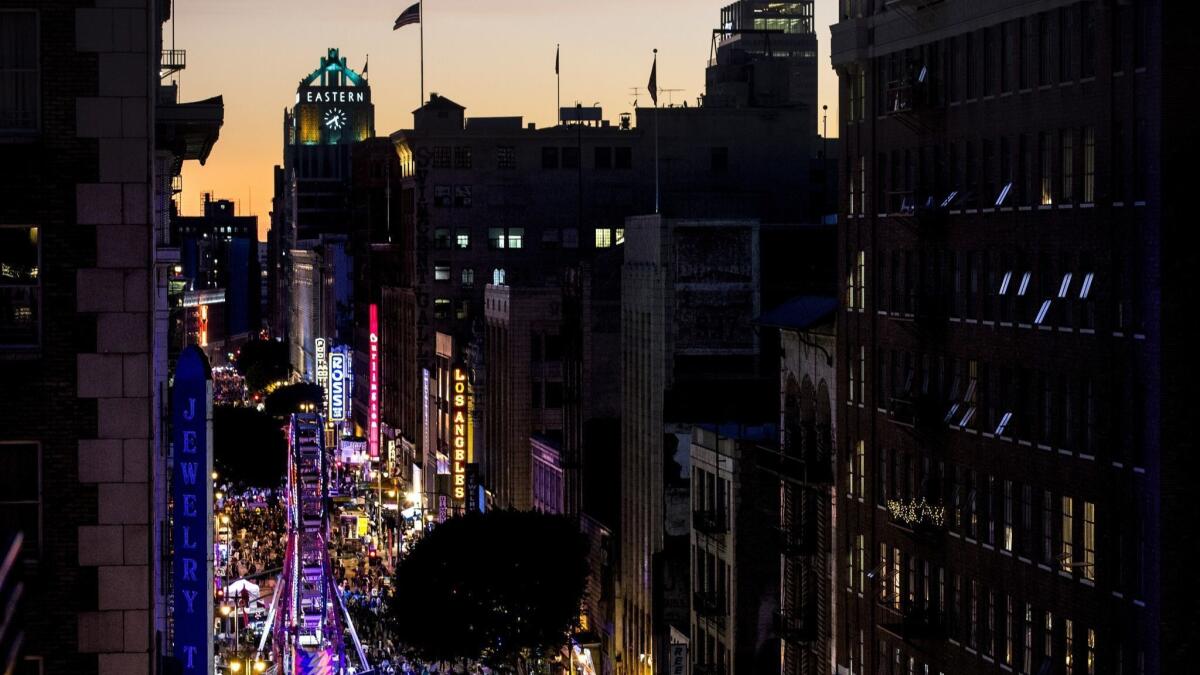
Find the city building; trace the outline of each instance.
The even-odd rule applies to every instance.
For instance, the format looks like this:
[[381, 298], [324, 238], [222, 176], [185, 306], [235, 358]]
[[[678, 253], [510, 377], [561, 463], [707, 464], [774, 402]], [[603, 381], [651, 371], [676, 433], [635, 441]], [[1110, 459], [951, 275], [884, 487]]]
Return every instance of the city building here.
[[[352, 264], [349, 248], [337, 242], [348, 242], [353, 220], [352, 199], [352, 145], [374, 136], [374, 111], [369, 84], [364, 76], [350, 67], [338, 49], [329, 49], [316, 70], [299, 81], [294, 105], [283, 113], [283, 164], [276, 169], [271, 230], [268, 235], [272, 259], [271, 280], [274, 316], [270, 317], [272, 334], [289, 342], [292, 367], [299, 378], [315, 379], [312, 338], [321, 336], [340, 344], [352, 344], [354, 330]], [[311, 316], [293, 306], [293, 273], [297, 268], [289, 260], [297, 250], [314, 251], [320, 258], [319, 266], [334, 281], [327, 306], [333, 314]], [[299, 320], [322, 321], [301, 327], [292, 322]]]
[[3, 0], [0, 9], [0, 204], [0, 387], [9, 394], [0, 410], [0, 524], [24, 533], [20, 563], [28, 608], [16, 673], [91, 675], [161, 672], [173, 649], [167, 638], [171, 567], [167, 491], [168, 431], [162, 417], [167, 380], [167, 285], [180, 256], [169, 238], [176, 181], [182, 161], [204, 161], [217, 139], [224, 115], [221, 98], [181, 103], [177, 83], [168, 79], [186, 63], [183, 51], [163, 48], [161, 24], [170, 18], [171, 2], [103, 3], [78, 0], [46, 0], [34, 3]]
[[258, 335], [261, 325], [262, 278], [259, 266], [256, 216], [237, 216], [235, 203], [228, 200], [214, 200], [211, 194], [204, 194], [203, 216], [175, 216], [172, 221], [173, 241], [180, 249], [181, 275], [191, 281], [192, 290], [220, 289], [224, 291], [224, 302], [219, 310], [223, 313], [223, 331], [219, 334], [210, 333], [209, 342], [221, 342], [226, 351], [234, 351], [237, 345]]
[[[778, 635], [780, 568], [779, 559], [771, 554], [779, 532], [780, 511], [778, 478], [759, 465], [762, 459], [771, 459], [778, 432], [774, 424], [753, 427], [730, 425], [695, 427], [690, 434], [690, 560], [692, 593], [690, 617], [691, 672], [697, 675], [781, 672]], [[794, 544], [804, 546], [803, 539], [796, 538]]]
[[1190, 57], [1183, 53], [1194, 30], [1175, 3], [1149, 1], [1019, 1], [844, 2], [832, 35], [832, 60], [839, 74], [844, 189], [839, 216], [839, 264], [846, 291], [837, 322], [838, 522], [838, 672], [1019, 673], [1173, 673], [1191, 670], [1196, 636], [1193, 604], [1185, 591], [1193, 575], [1196, 543], [1185, 537], [1196, 462], [1187, 438], [1187, 318], [1195, 285], [1180, 278], [1194, 255], [1178, 227], [1195, 172], [1190, 154], [1173, 148], [1194, 147], [1195, 130], [1177, 89], [1191, 77]]
[[704, 105], [735, 107], [799, 107], [810, 134], [815, 134], [817, 127], [817, 38], [814, 23], [814, 0], [784, 2], [757, 0], [739, 0], [721, 9], [720, 27], [713, 32], [712, 52], [706, 74]]
[[799, 296], [769, 310], [755, 321], [759, 326], [780, 330], [780, 441], [772, 455], [760, 454], [760, 465], [776, 479], [771, 493], [777, 495], [776, 514], [779, 588], [777, 634], [782, 641], [778, 666], [771, 669], [786, 675], [829, 673], [839, 624], [835, 578], [840, 568], [835, 566], [836, 518], [833, 480], [836, 457], [837, 421], [833, 404], [837, 399], [835, 323], [837, 304], [833, 297]]

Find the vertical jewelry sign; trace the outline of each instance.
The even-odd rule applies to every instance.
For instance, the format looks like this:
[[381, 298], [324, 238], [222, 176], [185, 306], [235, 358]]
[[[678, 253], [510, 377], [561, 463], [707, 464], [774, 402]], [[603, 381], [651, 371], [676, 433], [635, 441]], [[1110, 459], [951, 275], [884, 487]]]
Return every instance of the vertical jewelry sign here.
[[213, 510], [211, 432], [212, 411], [211, 378], [209, 365], [202, 351], [193, 345], [182, 350], [177, 363], [172, 392], [172, 448], [174, 465], [172, 475], [172, 549], [174, 652], [184, 674], [209, 675], [214, 669], [212, 630], [213, 624], [213, 558], [212, 535]]

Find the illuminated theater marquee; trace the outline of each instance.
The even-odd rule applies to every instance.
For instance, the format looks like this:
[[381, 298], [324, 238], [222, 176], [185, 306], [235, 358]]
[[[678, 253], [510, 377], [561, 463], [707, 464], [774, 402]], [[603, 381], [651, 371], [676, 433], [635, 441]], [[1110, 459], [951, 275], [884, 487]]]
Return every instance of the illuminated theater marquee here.
[[461, 501], [466, 499], [466, 469], [469, 458], [470, 435], [469, 428], [469, 385], [466, 370], [460, 366], [452, 369], [452, 453], [453, 498]]

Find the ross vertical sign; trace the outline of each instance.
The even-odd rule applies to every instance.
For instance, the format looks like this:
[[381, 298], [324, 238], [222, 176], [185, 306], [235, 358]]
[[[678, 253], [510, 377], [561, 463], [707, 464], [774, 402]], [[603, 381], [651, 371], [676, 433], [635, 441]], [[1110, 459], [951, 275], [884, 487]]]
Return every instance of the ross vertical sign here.
[[467, 498], [466, 474], [470, 451], [469, 396], [469, 383], [466, 369], [456, 365], [452, 370], [452, 393], [451, 398], [452, 432], [451, 436], [452, 444], [451, 472], [452, 478], [452, 493], [455, 501], [462, 502]]
[[378, 305], [373, 303], [369, 307], [369, 388], [368, 411], [368, 448], [369, 456], [374, 459], [379, 457], [380, 432], [379, 411], [379, 328]]
[[329, 354], [329, 393], [328, 397], [329, 415], [330, 421], [341, 422], [347, 420], [347, 402], [352, 380], [351, 373], [351, 363], [345, 350], [336, 349]]
[[328, 387], [329, 374], [327, 356], [327, 342], [325, 338], [315, 338], [314, 345], [316, 376], [316, 383], [324, 391], [326, 396], [328, 396], [327, 385]]
[[175, 372], [172, 395], [172, 448], [174, 465], [171, 486], [173, 509], [173, 615], [174, 655], [182, 667], [182, 673], [210, 675], [214, 670], [212, 630], [213, 624], [213, 568], [212, 525], [213, 515], [211, 434], [211, 378], [208, 362], [199, 348], [190, 345], [180, 353]]

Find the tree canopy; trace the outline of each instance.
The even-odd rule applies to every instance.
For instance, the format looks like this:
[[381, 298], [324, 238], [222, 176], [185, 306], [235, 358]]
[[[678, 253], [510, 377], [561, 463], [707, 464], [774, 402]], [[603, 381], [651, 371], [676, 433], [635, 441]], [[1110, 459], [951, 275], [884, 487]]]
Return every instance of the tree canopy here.
[[261, 391], [270, 383], [286, 379], [289, 374], [288, 349], [285, 343], [274, 340], [253, 340], [244, 344], [239, 350], [235, 364], [238, 372], [244, 376], [248, 390], [253, 393]]
[[265, 407], [266, 413], [272, 416], [281, 418], [286, 417], [292, 413], [301, 411], [301, 404], [313, 404], [320, 407], [323, 401], [323, 391], [321, 387], [311, 382], [301, 382], [280, 387], [269, 394], [265, 401]]
[[284, 474], [286, 463], [286, 442], [281, 423], [270, 416], [252, 408], [216, 406], [213, 411], [213, 439], [214, 465], [219, 473], [231, 482], [260, 487], [278, 486]]
[[481, 661], [494, 667], [514, 666], [555, 653], [566, 643], [569, 633], [576, 625], [587, 575], [586, 541], [571, 518], [532, 512], [503, 510], [457, 516], [435, 527], [414, 545], [397, 570], [397, 591], [388, 610], [397, 639], [418, 657], [427, 661], [470, 659]]

